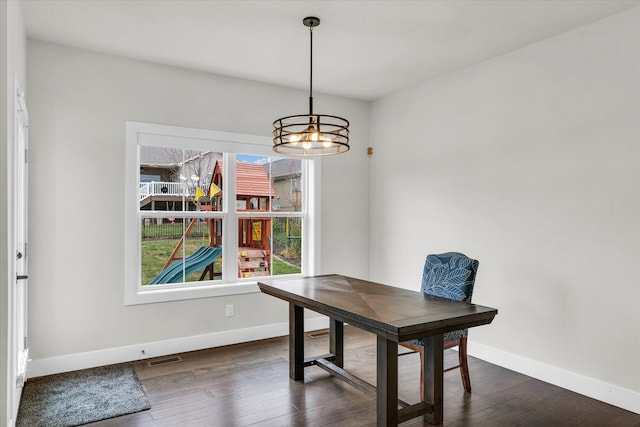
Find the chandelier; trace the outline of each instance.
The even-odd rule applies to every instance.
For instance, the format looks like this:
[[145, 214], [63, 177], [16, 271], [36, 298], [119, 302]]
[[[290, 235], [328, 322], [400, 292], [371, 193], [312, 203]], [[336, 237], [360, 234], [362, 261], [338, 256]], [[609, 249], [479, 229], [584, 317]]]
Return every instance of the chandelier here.
[[309, 96], [309, 113], [289, 116], [278, 119], [273, 122], [273, 148], [277, 153], [296, 156], [319, 156], [339, 154], [349, 150], [349, 121], [338, 116], [313, 113], [313, 28], [320, 24], [319, 18], [313, 17], [305, 17], [302, 23], [310, 29], [310, 73]]

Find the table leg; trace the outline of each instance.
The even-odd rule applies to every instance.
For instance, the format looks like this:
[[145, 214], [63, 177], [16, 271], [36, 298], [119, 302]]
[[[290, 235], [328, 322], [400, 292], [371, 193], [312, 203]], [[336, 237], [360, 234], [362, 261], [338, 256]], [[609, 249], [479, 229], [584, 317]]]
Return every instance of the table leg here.
[[424, 363], [423, 367], [424, 377], [424, 401], [433, 405], [433, 413], [425, 414], [423, 420], [431, 424], [439, 425], [443, 423], [443, 334], [423, 338], [424, 344]]
[[344, 360], [343, 356], [344, 352], [344, 333], [343, 322], [334, 319], [330, 319], [330, 353], [335, 356], [334, 364], [342, 368], [344, 367]]
[[297, 381], [304, 379], [304, 316], [303, 307], [298, 306], [293, 303], [289, 303], [289, 350], [290, 372], [290, 378]]
[[383, 337], [377, 336], [377, 343], [377, 426], [397, 426], [398, 420], [398, 344]]

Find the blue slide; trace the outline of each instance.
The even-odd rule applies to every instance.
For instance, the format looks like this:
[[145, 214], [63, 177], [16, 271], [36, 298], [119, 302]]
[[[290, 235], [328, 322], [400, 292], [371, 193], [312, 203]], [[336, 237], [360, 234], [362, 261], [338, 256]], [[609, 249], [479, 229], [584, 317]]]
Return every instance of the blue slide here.
[[[192, 254], [181, 260], [176, 261], [170, 265], [165, 269], [153, 280], [149, 284], [179, 283], [183, 281], [183, 277], [187, 276], [196, 271], [203, 269], [217, 260], [222, 255], [222, 247], [217, 247], [201, 246]], [[183, 265], [184, 267], [184, 276], [183, 275]]]

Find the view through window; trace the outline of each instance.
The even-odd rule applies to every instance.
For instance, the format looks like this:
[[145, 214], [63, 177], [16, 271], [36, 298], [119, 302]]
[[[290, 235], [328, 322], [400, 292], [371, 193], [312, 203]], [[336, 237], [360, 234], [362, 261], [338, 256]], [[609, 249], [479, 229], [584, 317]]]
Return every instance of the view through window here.
[[[139, 188], [141, 231], [140, 252], [141, 285], [152, 285], [224, 279], [224, 256], [237, 256], [236, 278], [243, 279], [258, 277], [300, 273], [302, 260], [302, 160], [239, 154], [227, 156], [236, 163], [233, 177], [225, 168], [225, 156], [221, 152], [191, 150], [165, 147], [140, 146], [140, 177]], [[230, 219], [225, 212], [225, 182], [228, 178], [235, 180], [235, 201], [229, 208], [236, 212], [235, 227], [227, 227], [228, 233], [235, 233], [238, 241], [234, 251], [223, 251], [226, 240], [224, 223]]]

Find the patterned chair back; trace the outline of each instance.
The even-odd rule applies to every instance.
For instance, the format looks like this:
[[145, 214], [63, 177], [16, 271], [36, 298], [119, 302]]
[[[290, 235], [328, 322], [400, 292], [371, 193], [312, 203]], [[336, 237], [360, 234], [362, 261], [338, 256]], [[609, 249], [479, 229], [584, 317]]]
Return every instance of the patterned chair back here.
[[463, 254], [456, 252], [448, 252], [440, 254], [431, 254], [426, 257], [423, 273], [421, 289], [421, 293], [445, 298], [457, 301], [471, 302], [475, 279], [479, 263], [478, 261], [467, 257]]

